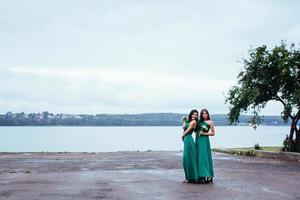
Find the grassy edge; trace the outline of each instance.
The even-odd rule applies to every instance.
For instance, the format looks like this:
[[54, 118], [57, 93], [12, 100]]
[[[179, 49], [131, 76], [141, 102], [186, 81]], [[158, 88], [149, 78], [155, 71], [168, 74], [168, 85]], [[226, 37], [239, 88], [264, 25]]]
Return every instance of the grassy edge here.
[[[246, 148], [224, 148], [226, 149], [220, 148], [213, 148], [212, 150], [216, 152], [227, 153], [237, 155], [254, 156], [256, 156], [256, 149], [255, 151], [254, 147], [250, 147]], [[270, 147], [264, 146], [266, 147], [261, 147], [261, 150], [265, 151], [269, 151], [272, 152], [277, 153], [281, 152], [281, 148], [283, 147]]]

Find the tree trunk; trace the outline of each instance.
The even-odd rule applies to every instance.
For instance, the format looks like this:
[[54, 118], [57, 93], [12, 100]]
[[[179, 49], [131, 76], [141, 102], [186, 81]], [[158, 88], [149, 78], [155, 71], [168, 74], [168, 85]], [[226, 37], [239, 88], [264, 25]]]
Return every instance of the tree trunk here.
[[295, 132], [296, 132], [295, 147], [295, 151], [300, 153], [300, 130], [299, 129], [297, 130], [296, 128]]
[[[295, 150], [295, 143], [293, 139], [296, 126], [295, 123], [296, 122], [294, 117], [293, 119], [292, 117], [292, 122], [291, 124], [289, 138], [288, 147], [288, 151], [290, 151], [294, 152]], [[300, 140], [300, 137], [298, 137], [299, 138]]]

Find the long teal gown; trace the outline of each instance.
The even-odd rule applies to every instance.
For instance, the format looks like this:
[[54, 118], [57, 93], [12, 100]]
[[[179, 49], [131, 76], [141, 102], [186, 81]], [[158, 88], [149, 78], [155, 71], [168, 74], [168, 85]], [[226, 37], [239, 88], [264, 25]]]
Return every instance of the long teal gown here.
[[[197, 133], [196, 138], [197, 159], [198, 171], [198, 176], [199, 180], [201, 177], [212, 177], [214, 176], [213, 167], [212, 157], [211, 153], [211, 149], [210, 145], [209, 136], [203, 135], [199, 135], [199, 133]], [[207, 132], [210, 130], [210, 126], [208, 123], [204, 122], [199, 122], [198, 126], [199, 130], [202, 130], [203, 132]]]
[[[184, 144], [183, 153], [183, 166], [185, 174], [185, 177], [187, 181], [193, 183], [197, 183], [198, 181], [197, 159], [197, 152], [194, 140], [192, 136], [194, 129], [192, 129], [183, 139]], [[187, 129], [189, 127], [189, 123], [187, 123], [186, 126]]]

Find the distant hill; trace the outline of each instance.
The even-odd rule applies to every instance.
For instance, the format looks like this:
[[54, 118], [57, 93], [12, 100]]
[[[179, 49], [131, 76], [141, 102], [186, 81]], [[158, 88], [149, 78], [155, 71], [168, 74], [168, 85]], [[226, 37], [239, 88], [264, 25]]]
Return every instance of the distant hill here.
[[[184, 114], [176, 113], [155, 113], [133, 114], [98, 114], [94, 115], [82, 114], [53, 114], [48, 112], [36, 113], [16, 113], [8, 112], [5, 114], [0, 115], [0, 126], [181, 126], [181, 119]], [[280, 126], [285, 125], [290, 125], [284, 123], [280, 116], [264, 116], [262, 121], [262, 125]], [[230, 124], [227, 119], [227, 115], [223, 114], [212, 114], [211, 118], [217, 126], [225, 126]], [[246, 115], [242, 115], [238, 125], [249, 125], [250, 117]]]

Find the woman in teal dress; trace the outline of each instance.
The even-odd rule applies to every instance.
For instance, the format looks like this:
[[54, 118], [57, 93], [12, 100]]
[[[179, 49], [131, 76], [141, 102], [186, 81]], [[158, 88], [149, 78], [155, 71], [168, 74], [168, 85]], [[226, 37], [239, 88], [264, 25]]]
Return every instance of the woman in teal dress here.
[[184, 123], [184, 131], [182, 135], [182, 139], [184, 143], [183, 154], [183, 166], [185, 174], [186, 181], [183, 182], [193, 183], [197, 183], [198, 181], [197, 159], [197, 152], [194, 140], [192, 136], [192, 134], [195, 130], [197, 126], [198, 116], [198, 111], [196, 110], [192, 110], [189, 115], [189, 117], [187, 123]]
[[213, 171], [213, 166], [209, 136], [214, 136], [215, 134], [214, 123], [210, 119], [209, 113], [207, 109], [202, 109], [200, 113], [200, 118], [197, 127], [196, 142], [197, 156], [198, 174], [198, 178], [200, 183], [213, 183], [214, 172]]

